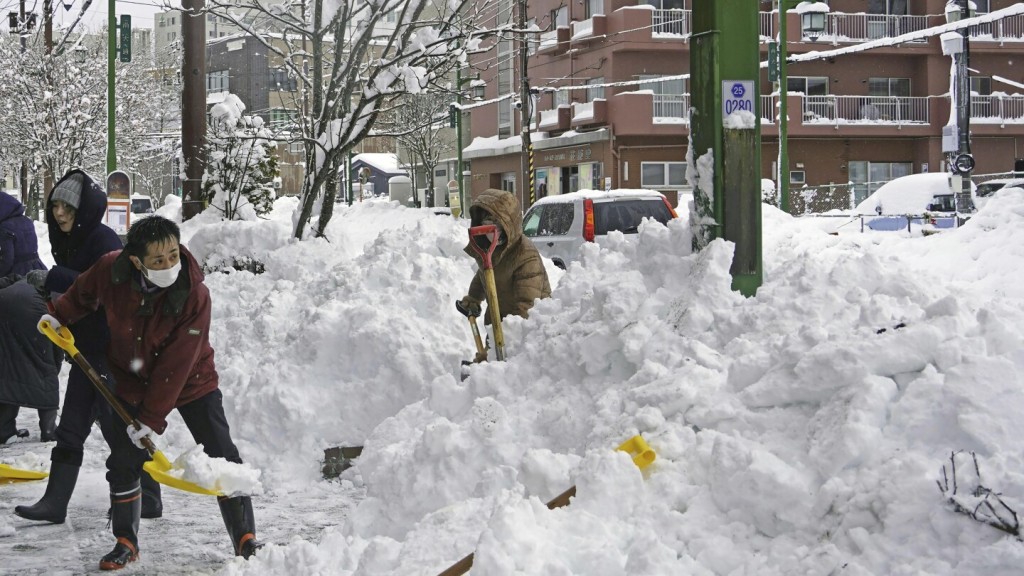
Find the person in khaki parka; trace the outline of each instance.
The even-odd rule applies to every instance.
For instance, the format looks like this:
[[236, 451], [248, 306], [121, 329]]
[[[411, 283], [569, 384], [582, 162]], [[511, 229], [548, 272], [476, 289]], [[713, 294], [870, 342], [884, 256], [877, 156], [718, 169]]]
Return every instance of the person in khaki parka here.
[[[479, 195], [469, 210], [472, 227], [487, 224], [497, 224], [500, 233], [499, 244], [491, 257], [499, 310], [502, 317], [512, 314], [526, 318], [535, 301], [539, 298], [548, 298], [551, 293], [549, 282], [540, 254], [529, 238], [522, 234], [522, 214], [516, 197], [507, 191], [488, 189]], [[478, 270], [470, 284], [468, 294], [459, 301], [459, 307], [474, 316], [480, 316], [482, 303], [485, 299], [483, 261], [468, 244], [464, 250], [476, 260]], [[478, 237], [469, 241], [490, 242], [486, 237]], [[485, 324], [491, 323], [489, 314], [485, 319]], [[474, 360], [478, 362], [483, 361], [485, 357]]]

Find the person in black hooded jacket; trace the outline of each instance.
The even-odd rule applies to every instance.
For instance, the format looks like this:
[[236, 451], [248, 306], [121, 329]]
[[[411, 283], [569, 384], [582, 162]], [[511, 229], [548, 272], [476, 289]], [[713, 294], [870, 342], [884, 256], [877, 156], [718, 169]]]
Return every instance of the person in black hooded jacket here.
[[[105, 254], [122, 248], [123, 244], [117, 234], [103, 223], [108, 200], [102, 188], [84, 171], [75, 169], [66, 173], [54, 187], [47, 202], [46, 218], [54, 265], [53, 269], [30, 271], [27, 276], [28, 282], [47, 294], [65, 292], [79, 275], [90, 267]], [[96, 418], [114, 418], [113, 411], [82, 370], [74, 363], [68, 379], [63, 408], [55, 434], [57, 443], [51, 452], [50, 475], [44, 496], [35, 505], [15, 507], [15, 514], [31, 520], [63, 523], [66, 517], [67, 506], [76, 483], [84, 452], [84, 443]], [[95, 370], [112, 386], [113, 380], [109, 374], [106, 357], [110, 335], [104, 312], [101, 308], [68, 327], [73, 331], [78, 349]], [[143, 474], [143, 518], [157, 518], [162, 516], [162, 503], [159, 485], [147, 474]]]
[[35, 224], [25, 214], [25, 209], [19, 200], [0, 190], [0, 348], [3, 352], [0, 356], [0, 446], [14, 438], [28, 436], [27, 430], [17, 428], [16, 419], [21, 406], [36, 408], [39, 415], [40, 437], [42, 441], [53, 441], [59, 400], [58, 374], [60, 362], [52, 345], [38, 333], [35, 327], [39, 312], [46, 310], [43, 298], [22, 279], [23, 275], [33, 270], [45, 270], [45, 266], [39, 257]]

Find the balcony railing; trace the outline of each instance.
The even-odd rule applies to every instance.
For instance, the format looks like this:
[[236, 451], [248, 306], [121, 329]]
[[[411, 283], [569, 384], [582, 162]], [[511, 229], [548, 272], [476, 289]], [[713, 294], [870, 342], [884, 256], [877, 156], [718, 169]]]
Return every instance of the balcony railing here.
[[539, 51], [556, 46], [558, 42], [558, 29], [540, 34], [540, 41], [537, 49]]
[[[839, 43], [860, 42], [895, 36], [902, 34], [919, 31], [928, 28], [928, 16], [922, 15], [890, 15], [857, 13], [853, 14], [845, 13], [828, 13], [825, 31], [817, 37], [817, 41], [831, 41], [834, 45]], [[927, 42], [925, 38], [914, 42]]]
[[593, 18], [572, 23], [572, 38], [575, 39], [588, 37], [593, 34]]
[[1005, 42], [1019, 42], [1024, 41], [1024, 16], [1018, 15], [1014, 15], [997, 21], [970, 27], [971, 41], [995, 41], [1001, 44]]
[[929, 124], [929, 105], [927, 97], [884, 97], [862, 96], [843, 96], [827, 95], [825, 96], [803, 96], [802, 103], [803, 124], [875, 124], [888, 125]]
[[761, 95], [760, 98], [762, 123], [774, 124], [778, 113], [777, 106], [778, 98], [776, 94], [772, 94], [770, 95]]
[[688, 122], [689, 117], [690, 99], [690, 94], [654, 94], [653, 99], [653, 115], [656, 122], [661, 121], [681, 121]]
[[[657, 9], [652, 11], [653, 34], [660, 34], [682, 36], [688, 36], [692, 34], [692, 9]], [[759, 31], [762, 42], [774, 39], [774, 21], [772, 12], [759, 12]]]
[[1006, 95], [971, 95], [971, 122], [982, 124], [1024, 124], [1024, 96], [1016, 95], [1012, 96]]
[[692, 32], [691, 10], [673, 9], [667, 10], [657, 9], [653, 10], [652, 21], [654, 34], [681, 35], [689, 36]]

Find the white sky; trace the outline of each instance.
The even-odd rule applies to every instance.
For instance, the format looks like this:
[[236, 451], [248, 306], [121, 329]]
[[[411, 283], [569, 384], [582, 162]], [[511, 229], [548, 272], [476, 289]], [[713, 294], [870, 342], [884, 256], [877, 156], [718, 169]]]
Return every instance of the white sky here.
[[[837, 218], [794, 218], [764, 206], [764, 285], [748, 300], [729, 289], [730, 245], [721, 241], [693, 255], [685, 208], [671, 226], [646, 225], [633, 243], [614, 236], [602, 246], [587, 245], [580, 262], [564, 274], [548, 266], [554, 291], [526, 320], [511, 318], [504, 325], [509, 360], [476, 366], [466, 382], [458, 380], [459, 361], [472, 355], [470, 327], [452, 306], [471, 280], [465, 222], [376, 201], [337, 207], [325, 239], [293, 241], [289, 233], [295, 199], [282, 199], [268, 221], [222, 223], [207, 214], [183, 224], [183, 240], [209, 266], [235, 255], [251, 255], [266, 264], [265, 274], [214, 273], [206, 277], [214, 305], [211, 335], [232, 433], [246, 462], [260, 472], [265, 493], [255, 498], [259, 536], [272, 544], [249, 563], [232, 560], [214, 501], [167, 490], [164, 519], [142, 521], [140, 574], [433, 575], [476, 550], [473, 574], [650, 575], [932, 574], [1019, 575], [1024, 548], [1010, 536], [955, 512], [935, 485], [954, 450], [976, 451], [984, 483], [1018, 511], [1024, 510], [1024, 420], [1024, 190], [997, 193], [965, 227], [932, 235], [868, 232]], [[102, 440], [93, 433], [67, 525], [39, 527], [0, 513], [0, 572], [92, 573], [112, 542], [107, 525]], [[30, 429], [32, 440], [0, 448], [0, 462], [44, 469], [51, 445], [38, 444], [35, 414], [24, 410], [18, 423]], [[319, 464], [326, 447], [359, 444], [367, 448], [340, 481], [322, 481]], [[614, 446], [640, 431], [658, 454], [656, 463], [643, 474]], [[172, 458], [195, 447], [177, 416], [156, 443]], [[0, 485], [0, 511], [39, 498], [43, 483]], [[958, 479], [965, 506], [977, 481], [961, 454]], [[542, 504], [574, 484], [578, 494], [569, 507], [549, 512]], [[160, 210], [171, 217], [181, 213], [173, 204]]]
[[[117, 0], [115, 14], [119, 16], [126, 13], [132, 15], [132, 28], [147, 28], [152, 29], [154, 25], [154, 13], [164, 11], [159, 0]], [[90, 30], [97, 30], [106, 23], [108, 12], [109, 0], [94, 0], [86, 12], [83, 22]], [[81, 8], [83, 0], [75, 0], [70, 10], [65, 10], [64, 5], [60, 0], [55, 0], [54, 7], [54, 18], [57, 25], [70, 25], [76, 18]], [[0, 0], [0, 4], [3, 8], [0, 12], [5, 14], [11, 10], [17, 10], [18, 4], [17, 0]], [[42, 5], [40, 0], [36, 11], [41, 13]], [[32, 2], [28, 1], [26, 6], [32, 6]], [[180, 2], [174, 2], [175, 6], [180, 6]]]

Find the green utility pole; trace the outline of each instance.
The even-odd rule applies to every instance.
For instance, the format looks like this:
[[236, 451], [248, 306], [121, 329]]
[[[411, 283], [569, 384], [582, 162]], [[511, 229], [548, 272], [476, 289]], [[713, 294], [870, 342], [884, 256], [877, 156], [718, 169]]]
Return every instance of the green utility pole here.
[[779, 17], [778, 57], [779, 115], [778, 125], [779, 151], [777, 169], [777, 183], [779, 196], [779, 208], [785, 212], [790, 213], [791, 209], [790, 200], [790, 175], [788, 153], [788, 82], [787, 69], [788, 47], [787, 24], [786, 14], [788, 10], [795, 7], [802, 0], [777, 0], [777, 6]]
[[462, 127], [462, 120], [463, 116], [461, 107], [462, 99], [462, 91], [463, 81], [461, 75], [461, 67], [456, 67], [456, 96], [457, 110], [455, 110], [455, 117], [456, 141], [457, 149], [456, 176], [458, 187], [460, 218], [464, 218], [467, 213], [465, 199], [463, 175], [463, 150]]
[[[733, 242], [735, 247], [731, 270], [733, 288], [746, 296], [753, 296], [762, 282], [762, 240], [760, 175], [759, 4], [759, 0], [694, 0], [690, 66], [693, 109], [690, 123], [692, 148], [690, 152], [699, 175], [694, 191], [695, 208], [701, 223], [694, 231], [694, 246], [699, 250], [718, 237]], [[706, 174], [708, 165], [713, 166], [713, 174]]]
[[117, 169], [117, 161], [115, 142], [115, 60], [117, 49], [116, 35], [117, 29], [115, 10], [115, 0], [108, 0], [108, 70], [107, 79], [108, 83], [107, 92], [107, 146], [106, 167], [108, 175]]

